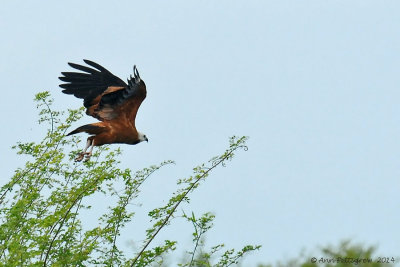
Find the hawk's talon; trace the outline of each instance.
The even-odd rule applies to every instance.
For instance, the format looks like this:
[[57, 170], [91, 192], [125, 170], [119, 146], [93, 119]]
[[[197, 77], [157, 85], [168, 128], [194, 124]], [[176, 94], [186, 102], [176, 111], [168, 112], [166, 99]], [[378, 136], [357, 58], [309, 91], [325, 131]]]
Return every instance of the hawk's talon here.
[[85, 162], [89, 161], [92, 155], [92, 152], [86, 152], [85, 155]]
[[86, 152], [81, 152], [77, 155], [79, 156], [75, 159], [75, 162], [81, 162], [83, 160], [85, 153]]

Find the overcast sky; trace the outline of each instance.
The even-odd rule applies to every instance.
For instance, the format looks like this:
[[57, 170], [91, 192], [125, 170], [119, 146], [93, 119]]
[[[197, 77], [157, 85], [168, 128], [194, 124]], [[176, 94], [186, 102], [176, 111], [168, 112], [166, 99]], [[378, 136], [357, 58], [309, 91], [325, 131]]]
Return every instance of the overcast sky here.
[[[1, 184], [5, 183], [23, 161], [9, 148], [18, 141], [40, 140], [46, 132], [45, 127], [37, 124], [37, 113], [32, 99], [38, 91], [51, 90], [57, 109], [78, 108], [83, 102], [60, 92], [58, 77], [61, 71], [70, 71], [67, 62], [81, 63], [84, 58], [98, 62], [124, 80], [132, 73], [132, 67], [135, 63], [147, 85], [148, 95], [137, 116], [137, 128], [148, 136], [150, 142], [132, 146], [123, 146], [122, 165], [136, 170], [167, 159], [175, 160], [177, 164], [160, 171], [144, 186], [143, 211], [135, 216], [136, 223], [145, 222], [146, 212], [167, 200], [174, 188], [176, 179], [190, 175], [192, 167], [223, 151], [230, 135], [250, 135], [248, 151], [239, 153], [227, 167], [217, 170], [192, 196], [191, 204], [181, 208], [198, 213], [210, 211], [216, 214], [215, 226], [206, 239], [209, 246], [224, 242], [230, 248], [248, 244], [261, 244], [263, 248], [245, 259], [246, 266], [275, 261], [298, 255], [302, 248], [312, 249], [320, 245], [337, 244], [344, 238], [379, 246], [379, 256], [399, 256], [400, 152], [399, 137], [400, 1], [320, 1], [97, 1], [5, 1], [0, 8], [0, 76], [2, 84], [1, 95]], [[185, 244], [192, 239], [188, 227], [169, 229], [162, 237], [172, 239], [177, 235]], [[74, 126], [94, 122], [94, 118], [85, 118]], [[143, 238], [127, 233], [126, 242]]]

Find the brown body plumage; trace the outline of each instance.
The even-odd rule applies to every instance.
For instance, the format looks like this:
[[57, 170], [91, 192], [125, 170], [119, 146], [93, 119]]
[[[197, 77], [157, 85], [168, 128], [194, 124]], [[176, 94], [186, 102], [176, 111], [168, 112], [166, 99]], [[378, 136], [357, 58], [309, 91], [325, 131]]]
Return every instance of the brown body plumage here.
[[[86, 114], [100, 120], [100, 122], [81, 126], [68, 134], [69, 135], [75, 134], [81, 132], [85, 132], [91, 135], [87, 140], [87, 145], [83, 152], [81, 152], [76, 160], [81, 161], [85, 155], [88, 160], [91, 155], [93, 147], [108, 144], [118, 143], [131, 144], [136, 144], [143, 141], [148, 141], [147, 137], [136, 129], [135, 122], [136, 115], [139, 108], [146, 95], [146, 87], [144, 81], [141, 80], [135, 65], [134, 68], [134, 77], [130, 76], [126, 83], [103, 67], [96, 63], [88, 60], [83, 61], [94, 68], [92, 68], [72, 63], [67, 63], [73, 68], [84, 71], [80, 73], [74, 72], [62, 72], [63, 76], [58, 78], [66, 83], [59, 85], [63, 89], [63, 93], [72, 94], [76, 97], [84, 99], [84, 105], [86, 108]], [[90, 152], [86, 151], [90, 146]]]

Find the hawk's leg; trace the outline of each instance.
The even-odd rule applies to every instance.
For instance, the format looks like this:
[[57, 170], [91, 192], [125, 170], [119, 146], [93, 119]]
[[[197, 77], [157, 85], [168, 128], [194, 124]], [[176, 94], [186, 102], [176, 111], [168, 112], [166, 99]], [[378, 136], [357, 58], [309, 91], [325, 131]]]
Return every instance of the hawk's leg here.
[[[93, 147], [93, 139], [88, 137], [87, 142], [86, 146], [84, 150], [78, 154], [78, 156], [75, 160], [75, 162], [79, 162], [83, 160], [83, 159], [86, 154], [86, 160], [88, 160], [88, 154], [90, 154], [89, 159], [92, 153]], [[90, 152], [86, 152], [87, 150], [90, 146], [92, 146]]]
[[85, 154], [85, 161], [88, 161], [92, 155], [92, 153], [94, 145], [94, 141], [92, 139], [91, 143], [91, 147], [88, 153], [87, 151]]

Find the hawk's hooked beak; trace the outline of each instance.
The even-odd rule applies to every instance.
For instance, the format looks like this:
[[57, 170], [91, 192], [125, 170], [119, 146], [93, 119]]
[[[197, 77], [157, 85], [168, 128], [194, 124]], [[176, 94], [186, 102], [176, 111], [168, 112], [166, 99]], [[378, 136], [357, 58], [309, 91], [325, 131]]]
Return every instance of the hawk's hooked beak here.
[[139, 73], [136, 67], [136, 66], [135, 64], [133, 68], [135, 83], [139, 83], [141, 81]]

